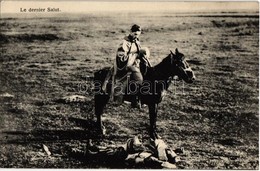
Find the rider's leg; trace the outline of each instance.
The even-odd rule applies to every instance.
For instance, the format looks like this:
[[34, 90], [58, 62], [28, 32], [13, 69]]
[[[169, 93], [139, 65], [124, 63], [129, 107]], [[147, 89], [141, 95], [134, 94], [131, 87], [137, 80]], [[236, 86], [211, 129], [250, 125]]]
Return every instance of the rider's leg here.
[[132, 100], [131, 105], [134, 108], [141, 108], [141, 107], [138, 96], [140, 88], [140, 84], [141, 85], [143, 81], [143, 77], [139, 68], [132, 66], [128, 67], [128, 68], [132, 73], [132, 77], [135, 82], [134, 81], [135, 85], [134, 83], [135, 87], [135, 91], [136, 90]]

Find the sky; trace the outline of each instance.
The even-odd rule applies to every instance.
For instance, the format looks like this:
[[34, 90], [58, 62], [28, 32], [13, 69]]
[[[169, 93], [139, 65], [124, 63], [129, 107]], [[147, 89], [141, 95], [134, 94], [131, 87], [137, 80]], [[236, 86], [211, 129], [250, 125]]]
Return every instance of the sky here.
[[59, 8], [59, 12], [64, 13], [82, 13], [105, 12], [136, 12], [152, 12], [150, 11], [158, 12], [162, 11], [181, 12], [192, 12], [225, 11], [236, 11], [245, 10], [254, 12], [259, 10], [259, 5], [257, 1], [253, 2], [245, 1], [244, 2], [240, 1], [231, 1], [227, 2], [223, 1], [216, 2], [212, 1], [208, 1], [204, 2], [200, 1], [195, 2], [181, 1], [177, 2], [171, 1], [162, 1], [158, 2], [154, 1], [118, 1], [72, 1], [12, 1], [1, 1], [1, 13], [22, 13], [21, 10], [26, 8], [28, 13], [29, 8], [35, 8], [33, 9], [44, 8]]

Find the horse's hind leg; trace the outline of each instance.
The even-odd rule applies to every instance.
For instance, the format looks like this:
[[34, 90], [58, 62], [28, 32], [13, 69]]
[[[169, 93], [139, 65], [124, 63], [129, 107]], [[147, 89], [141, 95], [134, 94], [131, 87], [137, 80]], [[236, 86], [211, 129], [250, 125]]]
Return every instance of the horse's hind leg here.
[[97, 123], [96, 121], [97, 125], [97, 130], [103, 134], [105, 133], [103, 130], [103, 126], [101, 118], [101, 116], [103, 112], [104, 107], [103, 107], [99, 105], [95, 102], [95, 114], [97, 118]]
[[101, 115], [103, 114], [103, 111], [106, 104], [108, 100], [108, 97], [106, 96], [96, 95], [95, 98], [95, 114], [97, 118], [97, 128], [99, 132], [100, 130], [100, 133], [105, 134], [105, 129], [102, 123]]
[[[102, 123], [101, 116], [103, 113], [104, 108], [108, 102], [109, 100], [109, 94], [105, 92], [106, 91], [101, 88], [105, 87], [105, 89], [109, 89], [109, 88], [108, 84], [104, 84], [104, 83], [108, 77], [108, 75], [110, 72], [110, 68], [105, 68], [107, 69], [104, 69], [94, 73], [94, 80], [95, 90], [94, 88], [95, 94], [94, 99], [95, 105], [94, 103], [95, 109], [95, 114], [97, 118], [97, 128], [103, 135], [105, 132], [105, 130]], [[104, 86], [105, 85], [107, 86]]]

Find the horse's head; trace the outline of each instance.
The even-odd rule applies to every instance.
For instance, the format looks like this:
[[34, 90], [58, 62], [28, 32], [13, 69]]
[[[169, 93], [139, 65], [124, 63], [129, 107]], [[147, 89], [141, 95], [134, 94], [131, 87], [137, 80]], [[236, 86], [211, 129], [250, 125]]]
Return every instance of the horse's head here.
[[190, 67], [185, 59], [185, 58], [184, 54], [180, 53], [176, 47], [175, 54], [171, 51], [171, 54], [169, 56], [171, 60], [171, 66], [173, 73], [179, 77], [179, 79], [183, 79], [184, 81], [188, 83], [191, 83], [196, 80], [194, 79], [196, 78], [194, 73]]

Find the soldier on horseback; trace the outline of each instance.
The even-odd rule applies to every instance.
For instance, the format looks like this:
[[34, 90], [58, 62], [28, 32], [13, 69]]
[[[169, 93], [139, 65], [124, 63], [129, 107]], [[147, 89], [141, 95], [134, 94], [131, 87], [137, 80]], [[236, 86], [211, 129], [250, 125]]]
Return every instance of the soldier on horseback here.
[[[184, 54], [180, 53], [176, 47], [175, 53], [171, 51], [160, 63], [155, 66], [151, 67], [147, 58], [149, 55], [148, 49], [145, 50], [141, 48], [138, 38], [140, 36], [141, 30], [140, 26], [135, 25], [131, 27], [131, 32], [123, 41], [123, 42], [118, 49], [114, 66], [109, 68], [104, 68], [95, 72], [94, 76], [95, 90], [95, 94], [94, 98], [95, 102], [95, 114], [97, 117], [97, 127], [99, 132], [105, 135], [105, 129], [102, 123], [101, 115], [104, 113], [104, 108], [111, 98], [115, 102], [120, 102], [120, 104], [124, 101], [132, 102], [132, 107], [138, 104], [138, 99], [135, 97], [139, 97], [142, 104], [146, 104], [149, 109], [149, 115], [150, 123], [149, 134], [152, 139], [158, 139], [159, 137], [156, 131], [156, 122], [158, 111], [158, 106], [161, 102], [165, 92], [170, 86], [172, 78], [176, 76], [181, 80], [183, 80], [187, 83], [193, 83], [195, 80], [195, 75], [185, 59]], [[140, 90], [136, 93], [127, 93], [127, 89], [131, 84], [133, 79], [139, 87]], [[113, 87], [113, 84], [122, 83], [127, 83], [117, 87], [126, 87], [126, 93], [120, 93], [120, 96], [117, 96], [116, 90], [117, 86]], [[146, 93], [147, 88], [153, 91]], [[130, 82], [127, 81], [127, 77], [130, 76]], [[117, 97], [123, 97], [121, 98], [117, 101]], [[110, 81], [110, 80], [112, 77], [112, 85]], [[100, 84], [103, 87], [100, 89]], [[149, 83], [149, 86], [145, 83]], [[110, 82], [109, 84], [105, 82]], [[115, 92], [111, 91], [115, 90]]]
[[[150, 53], [148, 48], [142, 48], [139, 39], [141, 32], [142, 31], [140, 26], [135, 24], [131, 27], [131, 31], [129, 35], [125, 37], [124, 38], [123, 42], [122, 42], [117, 50], [116, 59], [114, 67], [114, 75], [116, 75], [120, 77], [126, 74], [127, 73], [131, 72], [131, 78], [135, 81], [136, 89], [139, 90], [139, 88], [143, 81], [143, 74], [145, 74], [147, 70], [147, 67], [151, 67], [149, 60], [148, 60]], [[140, 108], [139, 100], [138, 99], [138, 95], [135, 95], [132, 101], [132, 107], [136, 108]]]

